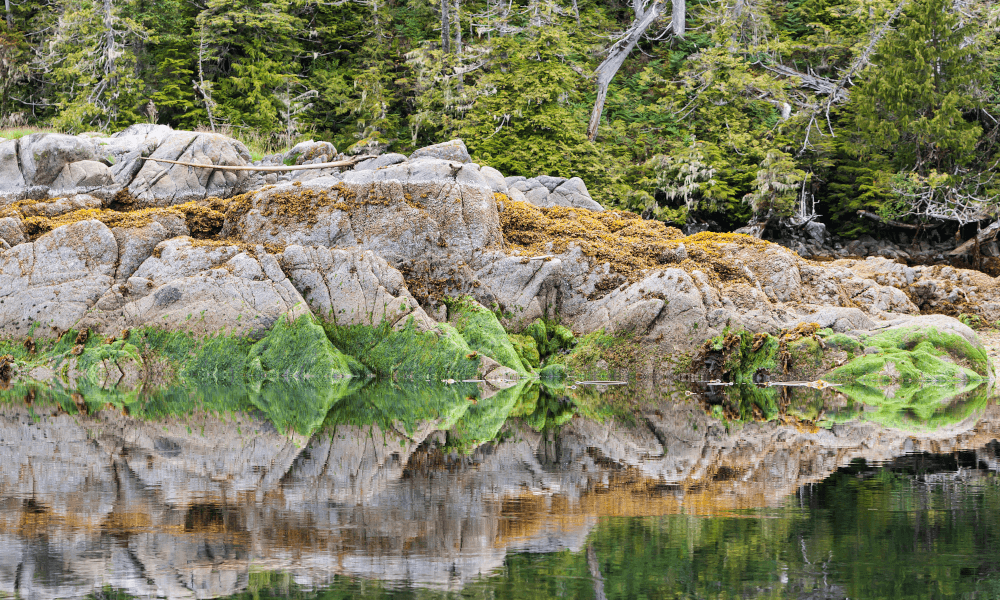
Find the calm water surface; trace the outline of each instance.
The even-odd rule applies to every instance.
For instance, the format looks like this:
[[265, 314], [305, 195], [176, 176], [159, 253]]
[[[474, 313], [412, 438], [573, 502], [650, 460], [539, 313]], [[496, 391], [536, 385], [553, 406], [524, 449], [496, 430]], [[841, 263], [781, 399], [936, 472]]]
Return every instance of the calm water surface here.
[[1000, 409], [982, 389], [917, 387], [875, 390], [861, 386], [822, 391], [798, 388], [728, 389], [669, 386], [656, 389], [522, 386], [491, 394], [472, 386], [422, 387], [380, 381], [331, 391], [292, 385], [259, 390], [177, 390], [145, 396], [51, 389], [12, 389], [0, 397], [0, 597], [69, 598], [1000, 598]]

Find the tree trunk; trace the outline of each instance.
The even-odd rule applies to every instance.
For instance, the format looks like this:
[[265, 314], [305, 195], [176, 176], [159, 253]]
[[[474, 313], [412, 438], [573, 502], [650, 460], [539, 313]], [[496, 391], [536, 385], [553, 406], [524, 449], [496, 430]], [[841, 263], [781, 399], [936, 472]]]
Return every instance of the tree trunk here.
[[[5, 0], [6, 18], [6, 22], [8, 31], [13, 31], [13, 18], [11, 4], [10, 0]], [[574, 1], [575, 6], [575, 0]]]
[[449, 0], [441, 0], [441, 33], [442, 49], [446, 54], [450, 52], [450, 32], [449, 9]]
[[[631, 51], [645, 32], [663, 13], [665, 6], [665, 2], [658, 2], [634, 22], [621, 39], [610, 48], [608, 56], [595, 70], [597, 81], [597, 95], [588, 126], [587, 135], [590, 141], [595, 141], [609, 84]], [[642, 9], [640, 3], [634, 3], [633, 7], [638, 14]]]
[[586, 554], [588, 569], [591, 575], [594, 592], [595, 600], [606, 600], [607, 598], [604, 589], [604, 582], [602, 574], [600, 572], [599, 564], [594, 547], [593, 545], [588, 545]]
[[456, 54], [461, 54], [462, 50], [462, 35], [460, 13], [460, 0], [454, 0], [454, 23], [455, 27], [454, 42], [455, 45], [454, 50]]
[[201, 25], [198, 54], [198, 72], [199, 78], [198, 82], [195, 86], [205, 102], [206, 110], [212, 132], [216, 132], [216, 127], [212, 110], [214, 102], [211, 97], [210, 91], [206, 87], [203, 68], [205, 47], [205, 36], [204, 25]]
[[686, 0], [673, 0], [672, 14], [671, 19], [672, 19], [673, 35], [676, 37], [681, 38], [684, 36], [686, 24]]
[[576, 22], [578, 27], [581, 25], [581, 21], [580, 16], [577, 0], [573, 0], [572, 4]]

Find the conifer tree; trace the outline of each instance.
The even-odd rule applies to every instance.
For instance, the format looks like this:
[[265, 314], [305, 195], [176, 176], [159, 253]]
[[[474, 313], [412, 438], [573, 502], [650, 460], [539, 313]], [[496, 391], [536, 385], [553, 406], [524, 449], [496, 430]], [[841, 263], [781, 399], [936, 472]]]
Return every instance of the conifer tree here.
[[979, 124], [965, 118], [965, 113], [977, 107], [977, 102], [973, 96], [981, 71], [975, 48], [963, 44], [971, 33], [968, 25], [961, 24], [951, 9], [951, 0], [914, 0], [906, 9], [898, 31], [884, 39], [872, 60], [873, 66], [864, 82], [854, 93], [855, 126], [859, 135], [851, 149], [863, 158], [880, 151], [892, 151], [896, 168], [925, 172], [931, 169], [947, 171], [969, 159], [981, 131]]
[[198, 16], [199, 31], [193, 33], [198, 36], [208, 34], [208, 60], [203, 59], [205, 75], [213, 81], [215, 96], [211, 101], [218, 104], [217, 115], [235, 127], [248, 127], [264, 134], [274, 134], [284, 130], [282, 98], [290, 87], [302, 81], [297, 57], [302, 49], [297, 37], [303, 27], [292, 0], [265, 2], [261, 0], [208, 0], [206, 9]]
[[40, 54], [39, 67], [51, 84], [59, 112], [53, 123], [58, 127], [70, 132], [88, 129], [106, 129], [125, 126], [138, 120], [143, 82], [136, 74], [136, 61], [133, 49], [148, 33], [129, 16], [129, 0], [62, 0], [58, 6], [58, 18], [52, 35]]

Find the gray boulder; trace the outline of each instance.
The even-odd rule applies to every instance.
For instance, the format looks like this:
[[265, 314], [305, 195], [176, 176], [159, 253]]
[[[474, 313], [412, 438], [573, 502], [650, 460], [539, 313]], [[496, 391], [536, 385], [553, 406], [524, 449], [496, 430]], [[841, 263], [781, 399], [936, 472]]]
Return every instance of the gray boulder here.
[[329, 162], [333, 157], [337, 156], [337, 151], [332, 143], [323, 141], [317, 142], [312, 140], [308, 140], [297, 144], [282, 156], [282, 163], [289, 165], [299, 165], [306, 164], [321, 159], [319, 162]]
[[533, 179], [515, 178], [506, 178], [507, 185], [512, 190], [517, 190], [522, 193], [526, 201], [543, 208], [558, 206], [586, 209], [596, 211], [604, 211], [603, 207], [592, 199], [582, 179], [575, 177], [568, 180], [559, 177], [541, 176]]
[[554, 190], [568, 180], [566, 178], [544, 175], [542, 175], [535, 178], [535, 180], [546, 188], [550, 193], [556, 191]]
[[6, 337], [22, 338], [26, 336], [49, 337], [71, 328], [111, 286], [118, 258], [118, 247], [112, 232], [100, 221], [88, 220], [57, 228], [32, 243], [21, 243], [0, 255], [0, 333]]
[[147, 258], [126, 283], [114, 285], [97, 303], [95, 309], [79, 326], [109, 333], [149, 325], [198, 334], [216, 334], [222, 332], [260, 337], [284, 314], [292, 320], [309, 313], [304, 300], [285, 276], [274, 256], [267, 254], [263, 247], [257, 247], [254, 257], [233, 246], [198, 246], [189, 238], [175, 238], [159, 244], [153, 256]]
[[66, 165], [80, 161], [92, 161], [96, 159], [93, 141], [86, 138], [62, 134], [39, 133], [22, 138], [19, 145], [19, 153], [22, 174], [27, 185], [32, 186], [50, 186], [59, 176]]
[[290, 278], [318, 318], [343, 326], [360, 325], [378, 325], [388, 321], [394, 326], [403, 326], [413, 316], [418, 331], [431, 330], [435, 324], [408, 291], [402, 274], [373, 252], [298, 246], [293, 245], [286, 248], [280, 259]]
[[503, 176], [498, 170], [488, 166], [480, 166], [480, 172], [483, 177], [489, 184], [493, 192], [496, 193], [508, 194], [508, 187]]
[[114, 181], [111, 171], [104, 163], [90, 160], [84, 160], [65, 165], [51, 185], [51, 190], [56, 193], [70, 191], [91, 191], [113, 185]]
[[[284, 184], [246, 196], [245, 206], [230, 209], [221, 234], [250, 243], [272, 243], [286, 245], [341, 247], [357, 247], [375, 252], [395, 268], [405, 270], [411, 276], [445, 281], [438, 291], [461, 289], [472, 281], [472, 270], [478, 267], [486, 253], [502, 249], [503, 243], [496, 200], [490, 186], [476, 167], [436, 159], [420, 159], [373, 170], [345, 172], [342, 182], [332, 178], [320, 178], [300, 185]], [[419, 297], [418, 292], [411, 287], [410, 291]]]
[[[511, 322], [506, 324], [517, 330], [537, 318], [550, 315], [551, 311], [545, 309], [555, 306], [558, 299], [557, 288], [561, 273], [562, 261], [558, 259], [540, 260], [529, 260], [519, 257], [500, 257], [476, 272], [475, 276], [480, 285], [477, 296], [488, 303], [493, 300], [497, 303], [503, 312], [513, 315]], [[487, 293], [492, 295], [491, 299], [482, 298]]]
[[599, 212], [605, 210], [602, 206], [592, 199], [583, 180], [578, 177], [574, 177], [558, 185], [550, 194], [548, 198], [548, 206], [561, 206], [586, 209]]
[[27, 237], [25, 236], [22, 223], [20, 219], [15, 217], [5, 217], [0, 219], [0, 238], [10, 246], [14, 246], [27, 242]]
[[423, 148], [417, 150], [410, 155], [410, 160], [422, 158], [433, 158], [464, 163], [471, 162], [471, 158], [467, 149], [464, 143], [461, 139], [456, 139], [446, 142], [437, 144]]
[[395, 153], [387, 153], [361, 162], [354, 166], [354, 170], [360, 171], [365, 170], [374, 170], [401, 163], [406, 161], [407, 157], [401, 154]]
[[0, 142], [0, 202], [5, 201], [9, 202], [22, 199], [25, 189], [25, 181], [20, 169], [18, 154], [18, 140]]
[[[145, 160], [126, 189], [144, 206], [167, 206], [214, 196], [227, 197], [241, 190], [250, 177], [247, 171], [221, 171], [210, 168], [184, 166]], [[246, 166], [250, 161], [250, 153], [242, 143], [222, 135], [209, 133], [174, 132], [157, 146], [150, 157], [208, 165]], [[129, 158], [140, 159], [130, 153]], [[123, 172], [129, 170], [123, 167]]]

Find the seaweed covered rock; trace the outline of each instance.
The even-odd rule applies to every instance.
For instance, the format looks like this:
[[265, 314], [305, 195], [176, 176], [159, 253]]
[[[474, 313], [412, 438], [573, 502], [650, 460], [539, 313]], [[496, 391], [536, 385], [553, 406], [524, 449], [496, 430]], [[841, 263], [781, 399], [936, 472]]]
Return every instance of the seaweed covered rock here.
[[374, 251], [418, 285], [409, 289], [419, 300], [436, 299], [471, 288], [475, 269], [496, 256], [503, 246], [496, 200], [490, 186], [481, 175], [477, 166], [434, 159], [419, 159], [375, 170], [349, 171], [339, 181], [337, 177], [321, 177], [303, 184], [289, 183], [242, 195], [230, 202], [222, 234], [249, 243], [271, 243], [283, 245], [357, 247]]
[[[677, 351], [692, 350], [727, 327], [774, 334], [803, 322], [818, 322], [841, 331], [870, 328], [877, 321], [920, 312], [905, 292], [881, 277], [882, 283], [841, 264], [823, 265], [807, 261], [779, 246], [744, 235], [704, 233], [686, 237], [678, 230], [619, 211], [596, 212], [561, 207], [541, 208], [509, 200], [500, 219], [514, 259], [521, 256], [523, 288], [535, 295], [530, 299], [506, 293], [497, 296], [517, 308], [543, 303], [582, 334], [597, 331], [638, 334], [639, 339]], [[544, 256], [554, 264], [541, 281], [527, 277], [534, 274], [530, 258]], [[483, 269], [480, 279], [502, 290], [504, 280]]]
[[930, 315], [894, 320], [872, 332], [860, 333], [857, 337], [859, 356], [830, 373], [831, 378], [841, 381], [858, 381], [862, 383], [897, 382], [995, 380], [995, 374], [986, 352], [974, 331], [957, 320], [943, 315]]

